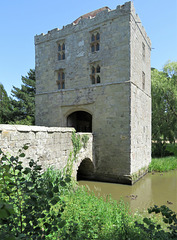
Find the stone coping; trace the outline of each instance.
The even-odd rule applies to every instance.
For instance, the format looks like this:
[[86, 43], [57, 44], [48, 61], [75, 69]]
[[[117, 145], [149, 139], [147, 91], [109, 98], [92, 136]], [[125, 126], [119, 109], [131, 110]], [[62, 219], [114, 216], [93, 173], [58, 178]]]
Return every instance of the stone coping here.
[[69, 127], [52, 127], [38, 126], [30, 125], [32, 126], [22, 125], [14, 125], [4, 124], [0, 124], [0, 131], [11, 131], [28, 132], [72, 132], [76, 129]]

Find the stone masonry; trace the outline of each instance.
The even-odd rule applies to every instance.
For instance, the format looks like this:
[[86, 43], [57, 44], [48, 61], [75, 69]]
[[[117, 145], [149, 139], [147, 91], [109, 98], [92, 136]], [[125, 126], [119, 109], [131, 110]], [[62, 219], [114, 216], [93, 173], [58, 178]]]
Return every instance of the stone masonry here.
[[75, 127], [77, 131], [88, 131], [93, 133], [94, 139], [94, 153], [95, 159], [94, 170], [95, 174], [94, 179], [97, 180], [113, 182], [119, 182], [131, 184], [145, 173], [148, 166], [151, 160], [151, 75], [150, 62], [151, 42], [147, 35], [135, 10], [132, 2], [128, 2], [121, 6], [119, 5], [115, 10], [111, 10], [107, 7], [102, 8], [82, 16], [72, 23], [60, 29], [54, 29], [45, 34], [35, 35], [36, 86], [36, 125], [52, 127]]
[[[33, 126], [15, 125], [6, 125], [0, 124], [0, 147], [3, 152], [9, 156], [17, 156], [20, 149], [26, 144], [30, 147], [24, 152], [26, 156], [22, 160], [24, 166], [28, 166], [28, 159], [39, 160], [39, 162], [42, 166], [43, 170], [45, 170], [49, 167], [53, 167], [56, 169], [63, 169], [66, 165], [70, 154], [73, 150], [73, 145], [71, 140], [71, 136], [74, 129], [72, 128], [65, 128]], [[93, 138], [91, 132], [86, 134], [89, 138], [89, 139], [84, 149], [83, 146], [77, 156], [76, 161], [74, 161], [73, 170], [73, 177], [77, 179], [77, 172], [80, 165], [83, 160], [89, 159], [94, 166], [93, 157], [92, 142]], [[79, 135], [81, 136], [84, 134], [80, 133]]]

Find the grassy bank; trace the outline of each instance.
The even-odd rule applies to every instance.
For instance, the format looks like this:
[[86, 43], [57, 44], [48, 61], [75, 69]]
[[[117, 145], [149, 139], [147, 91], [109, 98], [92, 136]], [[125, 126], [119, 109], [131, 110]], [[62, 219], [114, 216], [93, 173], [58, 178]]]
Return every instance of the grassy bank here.
[[152, 171], [161, 172], [166, 172], [172, 170], [176, 170], [177, 168], [177, 157], [175, 156], [168, 156], [170, 157], [158, 158], [152, 158], [151, 164], [149, 166], [149, 172], [154, 172]]

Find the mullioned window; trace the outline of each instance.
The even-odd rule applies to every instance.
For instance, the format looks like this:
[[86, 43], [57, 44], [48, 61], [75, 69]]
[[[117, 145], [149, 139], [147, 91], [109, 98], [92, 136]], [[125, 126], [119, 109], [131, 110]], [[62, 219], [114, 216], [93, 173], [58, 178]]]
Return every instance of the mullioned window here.
[[56, 82], [58, 86], [58, 90], [65, 89], [65, 71], [66, 70], [62, 69], [58, 71], [58, 80]]
[[100, 34], [98, 31], [96, 32], [91, 33], [91, 43], [90, 44], [91, 52], [96, 52], [100, 50]]
[[65, 58], [65, 43], [64, 42], [60, 42], [59, 44], [58, 42], [58, 58], [59, 62], [60, 60], [64, 60]]
[[97, 84], [101, 83], [101, 78], [100, 76], [101, 68], [99, 63], [93, 63], [92, 65], [91, 63], [90, 70], [91, 72], [90, 76], [91, 82], [93, 84]]

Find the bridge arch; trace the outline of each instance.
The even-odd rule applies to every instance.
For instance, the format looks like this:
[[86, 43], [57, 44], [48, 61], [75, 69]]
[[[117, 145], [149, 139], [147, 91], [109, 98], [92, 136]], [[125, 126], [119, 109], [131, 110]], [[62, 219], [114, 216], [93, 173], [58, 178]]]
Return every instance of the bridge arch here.
[[67, 116], [67, 127], [74, 127], [76, 130], [76, 132], [92, 132], [92, 115], [89, 113], [85, 111], [75, 111], [73, 112]]
[[85, 158], [80, 164], [77, 171], [77, 180], [86, 180], [93, 179], [94, 177], [94, 167], [93, 163], [89, 158]]

